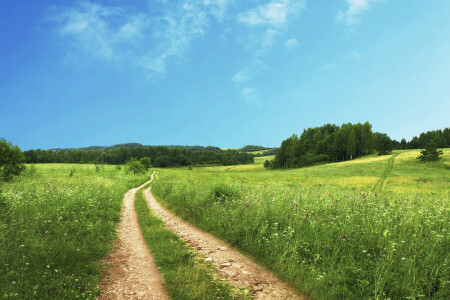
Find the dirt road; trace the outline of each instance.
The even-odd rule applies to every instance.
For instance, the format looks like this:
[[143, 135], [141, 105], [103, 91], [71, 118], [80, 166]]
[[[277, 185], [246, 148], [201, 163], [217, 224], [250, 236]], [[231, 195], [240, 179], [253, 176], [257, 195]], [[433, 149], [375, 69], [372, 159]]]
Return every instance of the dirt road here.
[[300, 295], [290, 286], [266, 270], [252, 262], [233, 249], [217, 239], [201, 230], [178, 218], [166, 210], [156, 201], [149, 188], [144, 191], [144, 195], [149, 205], [166, 224], [169, 228], [187, 242], [192, 247], [206, 256], [206, 260], [212, 261], [216, 264], [219, 276], [238, 286], [250, 288], [253, 295], [254, 299], [309, 299]]
[[107, 274], [102, 280], [100, 284], [101, 295], [98, 299], [168, 299], [160, 274], [156, 266], [152, 255], [148, 249], [141, 232], [134, 206], [135, 192], [151, 181], [150, 180], [139, 187], [132, 189], [125, 194], [123, 203], [121, 221], [118, 228], [119, 232], [119, 237], [115, 244], [115, 250], [105, 259], [105, 265], [113, 265], [107, 270]]

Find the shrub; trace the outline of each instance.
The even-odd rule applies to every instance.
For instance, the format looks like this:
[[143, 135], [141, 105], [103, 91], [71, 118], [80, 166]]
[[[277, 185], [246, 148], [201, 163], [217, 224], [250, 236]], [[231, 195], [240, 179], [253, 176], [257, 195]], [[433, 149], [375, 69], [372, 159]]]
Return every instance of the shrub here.
[[3, 138], [0, 138], [0, 181], [10, 181], [13, 177], [21, 174], [25, 169], [24, 161], [25, 161], [23, 154], [18, 146], [14, 146]]

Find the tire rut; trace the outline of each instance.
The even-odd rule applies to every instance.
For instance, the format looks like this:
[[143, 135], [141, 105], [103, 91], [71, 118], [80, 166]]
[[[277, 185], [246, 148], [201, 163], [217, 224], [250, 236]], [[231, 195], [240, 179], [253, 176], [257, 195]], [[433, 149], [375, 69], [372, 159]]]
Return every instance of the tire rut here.
[[396, 153], [398, 154], [394, 154], [388, 159], [386, 168], [383, 173], [374, 186], [373, 189], [374, 192], [382, 192], [384, 188], [385, 184], [386, 181], [393, 169], [395, 158], [400, 154]]
[[161, 275], [157, 268], [152, 255], [147, 246], [143, 238], [134, 207], [135, 192], [150, 182], [150, 180], [138, 187], [130, 190], [125, 194], [122, 208], [121, 219], [118, 229], [119, 233], [119, 237], [115, 243], [115, 250], [105, 259], [104, 264], [111, 267], [106, 270], [107, 275], [103, 277], [100, 283], [100, 288], [101, 294], [98, 299], [168, 299]]
[[216, 264], [218, 276], [238, 286], [250, 288], [254, 299], [310, 299], [301, 295], [293, 288], [288, 284], [260, 266], [251, 261], [229, 246], [207, 233], [180, 219], [168, 211], [160, 205], [152, 194], [151, 187], [143, 191], [146, 200], [150, 208], [165, 222], [167, 227], [187, 242], [187, 244], [206, 256], [206, 261], [211, 261]]

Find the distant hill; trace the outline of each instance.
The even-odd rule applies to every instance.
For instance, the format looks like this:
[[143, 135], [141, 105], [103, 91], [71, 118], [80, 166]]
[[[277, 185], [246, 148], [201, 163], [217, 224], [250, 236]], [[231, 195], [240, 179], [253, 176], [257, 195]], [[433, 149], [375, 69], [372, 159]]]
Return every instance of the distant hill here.
[[[139, 143], [121, 143], [123, 144], [118, 144], [110, 146], [94, 146], [75, 148], [54, 148], [49, 150], [58, 151], [64, 151], [75, 150], [75, 149], [83, 151], [96, 150], [100, 150], [105, 152], [114, 149], [123, 147], [124, 148], [148, 147], [150, 147], [150, 145], [143, 145]], [[213, 146], [201, 146], [197, 145], [193, 146], [183, 145], [168, 145], [164, 147], [174, 148], [178, 148], [192, 150], [204, 150], [217, 151], [217, 152], [221, 150], [221, 148]]]
[[270, 148], [262, 146], [256, 145], [247, 145], [237, 150], [244, 152], [252, 152], [265, 150]]

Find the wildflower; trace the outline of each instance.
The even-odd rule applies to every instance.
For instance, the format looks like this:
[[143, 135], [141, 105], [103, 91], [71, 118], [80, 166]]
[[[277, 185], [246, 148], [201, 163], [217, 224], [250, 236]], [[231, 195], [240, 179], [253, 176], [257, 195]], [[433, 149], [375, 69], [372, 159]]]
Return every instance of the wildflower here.
[[341, 239], [342, 238], [345, 238], [347, 236], [343, 234], [340, 234]]
[[324, 246], [325, 248], [329, 247], [329, 244], [325, 244]]

